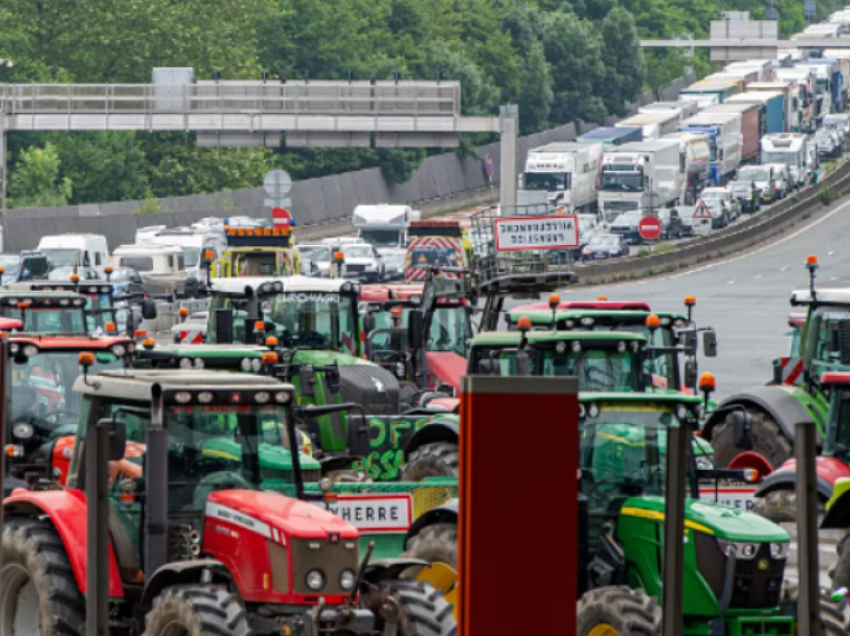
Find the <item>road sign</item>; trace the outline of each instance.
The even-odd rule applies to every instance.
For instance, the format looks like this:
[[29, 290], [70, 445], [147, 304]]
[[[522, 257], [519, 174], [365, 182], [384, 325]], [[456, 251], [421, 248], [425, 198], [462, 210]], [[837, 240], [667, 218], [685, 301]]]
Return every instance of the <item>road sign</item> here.
[[704, 201], [700, 200], [695, 208], [694, 212], [692, 216], [693, 219], [712, 219], [713, 217], [710, 209]]
[[493, 160], [491, 154], [487, 153], [485, 160], [485, 164], [487, 173], [488, 181], [492, 181], [494, 171]]
[[291, 213], [285, 207], [274, 207], [271, 209], [275, 227], [278, 228], [286, 226], [293, 225]]
[[496, 250], [500, 252], [511, 251], [524, 251], [578, 248], [579, 242], [577, 217], [573, 215], [554, 215], [537, 217], [528, 216], [509, 218], [502, 218], [494, 220]]
[[663, 227], [661, 221], [655, 217], [645, 217], [640, 220], [638, 228], [641, 237], [646, 240], [651, 241], [657, 240], [661, 235]]
[[264, 188], [269, 197], [273, 199], [281, 199], [287, 197], [292, 187], [292, 180], [288, 173], [282, 170], [274, 170], [267, 173], [264, 178]]

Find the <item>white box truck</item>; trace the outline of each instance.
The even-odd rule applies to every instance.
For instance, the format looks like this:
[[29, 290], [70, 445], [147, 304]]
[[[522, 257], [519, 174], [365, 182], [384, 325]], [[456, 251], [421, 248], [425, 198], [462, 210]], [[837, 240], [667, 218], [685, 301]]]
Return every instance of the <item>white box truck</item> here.
[[406, 248], [406, 233], [410, 222], [420, 220], [421, 213], [406, 205], [400, 205], [379, 204], [377, 205], [357, 205], [353, 212], [352, 224], [362, 242], [367, 242], [378, 248]]
[[662, 139], [625, 144], [615, 151], [605, 153], [603, 157], [599, 196], [600, 212], [609, 222], [625, 211], [657, 209], [678, 201], [684, 177], [680, 168], [680, 141], [676, 139]]
[[105, 275], [104, 268], [111, 263], [106, 238], [102, 235], [88, 234], [66, 233], [67, 234], [42, 236], [36, 250], [48, 256], [54, 269], [61, 268], [77, 268], [81, 280], [103, 278]]
[[702, 134], [685, 132], [679, 132], [666, 135], [663, 139], [678, 139], [679, 145], [680, 177], [682, 181], [679, 200], [682, 205], [693, 205], [696, 201], [697, 195], [708, 183], [710, 164], [710, 151], [708, 137]]
[[598, 174], [603, 152], [602, 142], [585, 143], [569, 142], [557, 142], [534, 148], [529, 151], [518, 194], [518, 205], [523, 206], [539, 206], [562, 207], [565, 213], [596, 212]]

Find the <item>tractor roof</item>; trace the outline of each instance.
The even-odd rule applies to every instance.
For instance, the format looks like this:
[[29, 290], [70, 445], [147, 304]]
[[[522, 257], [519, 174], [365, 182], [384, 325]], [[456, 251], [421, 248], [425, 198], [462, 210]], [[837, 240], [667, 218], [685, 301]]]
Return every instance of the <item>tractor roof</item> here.
[[250, 358], [261, 358], [263, 354], [270, 351], [268, 347], [253, 345], [227, 344], [206, 344], [192, 345], [166, 344], [164, 345], [156, 345], [153, 349], [139, 348], [136, 353], [139, 357], [148, 359], [163, 358], [167, 356], [195, 358], [233, 358], [237, 359]]
[[630, 402], [676, 404], [702, 404], [703, 400], [700, 396], [690, 395], [678, 392], [672, 392], [668, 391], [662, 392], [628, 393], [630, 392], [596, 392], [580, 391], [579, 396], [579, 402], [607, 402], [611, 401], [624, 402]]
[[[829, 289], [816, 289], [816, 297], [816, 302], [820, 304], [845, 305], [850, 305], [850, 288], [833, 288]], [[808, 305], [814, 302], [810, 290], [793, 291], [791, 298], [791, 302], [792, 306], [801, 305]]]
[[113, 371], [105, 371], [100, 374], [77, 378], [74, 388], [76, 392], [89, 395], [119, 396], [123, 399], [148, 402], [152, 399], [152, 388], [158, 385], [163, 391], [199, 390], [209, 387], [235, 391], [242, 390], [257, 390], [266, 387], [272, 390], [292, 390], [292, 385], [282, 383], [274, 378], [258, 375], [205, 370], [153, 370], [128, 369]]
[[822, 374], [820, 380], [821, 384], [850, 384], [850, 372], [840, 372], [830, 371]]
[[[541, 343], [559, 340], [574, 341], [591, 341], [608, 342], [616, 340], [646, 342], [645, 335], [628, 332], [606, 331], [540, 331], [527, 331], [526, 338], [529, 344]], [[486, 346], [516, 346], [520, 341], [523, 335], [518, 331], [496, 331], [482, 333], [475, 336], [471, 342], [471, 347]]]
[[[58, 301], [62, 299], [74, 300], [80, 298], [78, 293], [63, 291], [47, 291], [26, 287], [18, 289], [11, 289], [7, 288], [0, 292], [0, 303], [5, 304], [16, 304], [22, 301], [30, 302], [33, 305], [39, 305], [43, 300], [56, 301], [57, 306], [59, 305]], [[15, 302], [9, 302], [10, 300]]]
[[[563, 301], [558, 304], [558, 309], [574, 309], [603, 310], [622, 311], [628, 310], [639, 311], [650, 311], [650, 307], [647, 303], [640, 301]], [[545, 309], [552, 311], [547, 302], [539, 302], [519, 307], [511, 311], [522, 310], [532, 310]]]
[[[644, 322], [651, 313], [657, 315], [660, 319], [669, 318], [671, 322], [677, 320], [687, 320], [685, 315], [673, 312], [654, 312], [638, 310], [606, 310], [584, 309], [570, 309], [566, 310], [556, 310], [555, 316], [557, 321], [572, 319], [579, 320], [584, 317], [590, 317], [607, 323], [618, 322], [635, 324]], [[524, 311], [515, 309], [507, 312], [513, 323], [521, 317], [526, 316], [535, 324], [552, 324], [552, 313], [551, 309]]]
[[789, 326], [801, 326], [805, 324], [806, 320], [806, 316], [805, 312], [791, 312], [789, 315]]

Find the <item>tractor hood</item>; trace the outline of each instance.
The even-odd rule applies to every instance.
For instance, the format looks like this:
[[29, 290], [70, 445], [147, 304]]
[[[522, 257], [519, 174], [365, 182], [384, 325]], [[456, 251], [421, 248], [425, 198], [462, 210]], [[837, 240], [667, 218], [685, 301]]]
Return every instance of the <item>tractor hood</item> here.
[[294, 351], [293, 361], [298, 364], [308, 364], [318, 366], [324, 366], [336, 363], [341, 366], [364, 365], [376, 366], [372, 363], [355, 356], [337, 351], [329, 350], [298, 349]]
[[208, 496], [205, 510], [207, 518], [211, 520], [219, 519], [245, 528], [268, 537], [282, 531], [285, 538], [327, 539], [330, 533], [338, 534], [341, 539], [359, 539], [358, 531], [350, 524], [317, 505], [275, 493], [244, 490], [215, 491]]
[[[728, 541], [761, 543], [772, 542], [789, 542], [789, 534], [779, 526], [756, 514], [710, 502], [690, 499], [686, 500], [685, 519], [686, 528], [706, 533]], [[621, 509], [624, 515], [650, 518], [662, 521], [664, 517], [664, 497], [651, 497], [629, 498]]]
[[427, 351], [425, 355], [426, 357], [428, 372], [429, 376], [433, 376], [439, 383], [443, 383], [449, 386], [454, 390], [457, 396], [460, 392], [460, 378], [466, 374], [467, 364], [466, 359], [453, 352], [445, 351]]

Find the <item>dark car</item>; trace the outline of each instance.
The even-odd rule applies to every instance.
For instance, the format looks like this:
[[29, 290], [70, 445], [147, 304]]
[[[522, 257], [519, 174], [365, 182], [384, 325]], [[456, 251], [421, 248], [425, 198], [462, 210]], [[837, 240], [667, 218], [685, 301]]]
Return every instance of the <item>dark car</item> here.
[[628, 255], [629, 248], [623, 236], [612, 234], [599, 234], [592, 237], [588, 243], [582, 250], [582, 256], [583, 260], [594, 260], [618, 257]]
[[146, 287], [143, 279], [137, 271], [131, 268], [125, 268], [115, 268], [109, 279], [116, 296], [127, 296], [147, 293]]
[[626, 242], [636, 244], [640, 242], [639, 225], [641, 219], [643, 215], [640, 211], [634, 210], [620, 214], [611, 224], [610, 229], [611, 233], [622, 236]]

